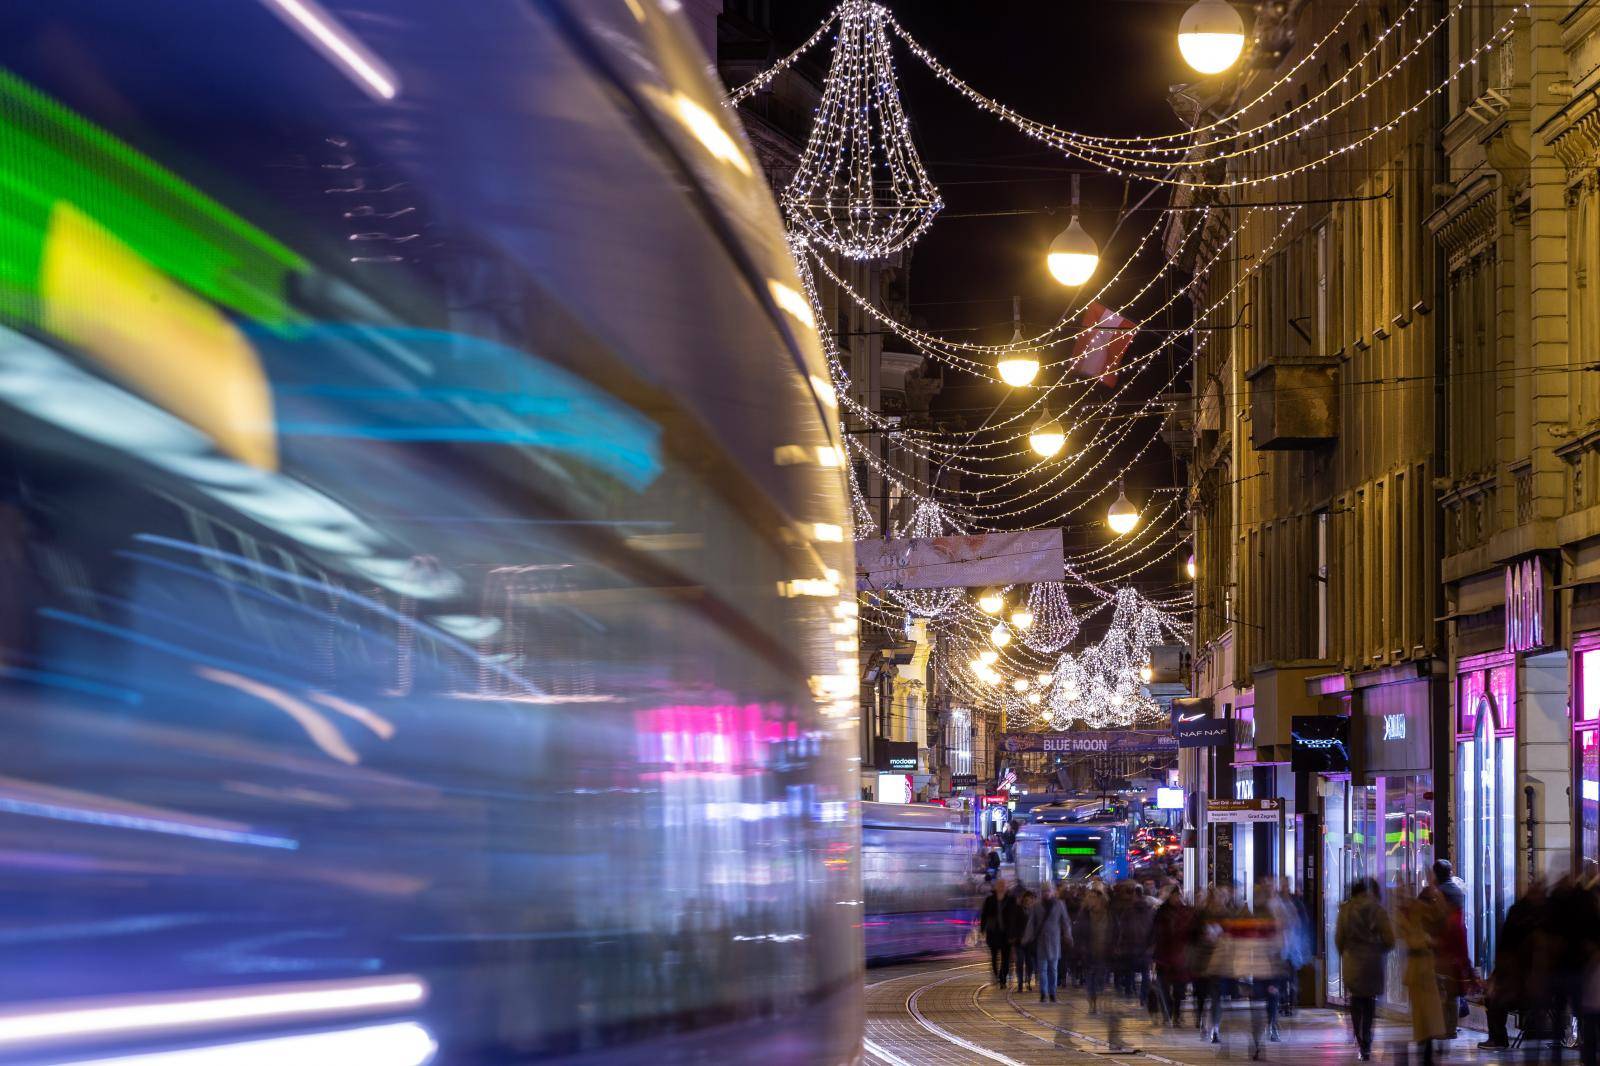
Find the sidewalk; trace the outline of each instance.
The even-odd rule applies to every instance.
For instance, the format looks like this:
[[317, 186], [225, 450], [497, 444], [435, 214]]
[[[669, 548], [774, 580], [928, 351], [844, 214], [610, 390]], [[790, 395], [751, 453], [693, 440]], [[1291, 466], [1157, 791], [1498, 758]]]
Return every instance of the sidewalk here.
[[[1079, 988], [1064, 989], [1059, 1005], [1039, 1004], [1035, 991], [1001, 993], [997, 988], [992, 992], [1025, 1017], [1080, 1039], [1084, 1050], [1113, 1055], [1112, 1022], [1120, 1029], [1121, 1050], [1135, 1049], [1147, 1058], [1179, 1066], [1197, 1066], [1250, 1056], [1251, 1006], [1248, 1000], [1228, 1000], [1223, 1010], [1219, 1043], [1209, 1043], [1207, 1028], [1196, 1028], [1191, 998], [1185, 1002], [1180, 1026], [1168, 1027], [1156, 1022], [1138, 1000], [1102, 993], [1099, 1014], [1089, 1015], [1086, 994]], [[1355, 1061], [1355, 1048], [1343, 1010], [1301, 1007], [1280, 1019], [1280, 1040], [1264, 1042], [1265, 1058], [1276, 1062]], [[1401, 1011], [1381, 1011], [1374, 1032], [1375, 1058], [1392, 1061], [1415, 1057], [1408, 1018]], [[1487, 1035], [1480, 1029], [1462, 1027], [1454, 1040], [1434, 1042], [1439, 1059], [1460, 1066], [1490, 1066], [1506, 1061], [1506, 1053], [1480, 1051], [1475, 1045]], [[1576, 1060], [1575, 1050], [1563, 1053]]]

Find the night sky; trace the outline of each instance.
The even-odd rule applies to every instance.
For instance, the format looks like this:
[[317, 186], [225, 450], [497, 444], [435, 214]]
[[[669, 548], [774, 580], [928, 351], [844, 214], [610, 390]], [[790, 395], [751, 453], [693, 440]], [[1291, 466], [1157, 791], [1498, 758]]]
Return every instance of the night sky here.
[[[993, 343], [1011, 339], [1011, 295], [1022, 295], [1025, 334], [1040, 332], [1067, 308], [1073, 293], [1055, 283], [1043, 266], [1044, 251], [1069, 220], [1070, 174], [1082, 172], [1082, 222], [1101, 245], [1102, 265], [1088, 292], [1126, 260], [1138, 238], [1156, 219], [1147, 211], [1128, 218], [1113, 246], [1106, 246], [1124, 191], [1122, 180], [1075, 162], [985, 114], [939, 80], [899, 43], [894, 53], [902, 94], [918, 148], [945, 201], [945, 209], [915, 247], [910, 271], [913, 324], [955, 337]], [[1175, 34], [1183, 3], [1146, 0], [891, 0], [888, 6], [912, 35], [971, 85], [1032, 118], [1084, 132], [1120, 136], [1172, 133], [1181, 129], [1168, 102], [1168, 89], [1193, 77], [1177, 52]], [[1006, 395], [1004, 387], [945, 367], [945, 391], [934, 403], [935, 416], [978, 425]], [[773, 0], [781, 54], [801, 42], [834, 5], [828, 0]], [[1149, 489], [1182, 483], [1168, 447], [1157, 442], [1127, 474], [1129, 494], [1141, 505], [1150, 501]], [[1104, 544], [1103, 509], [1115, 492], [1068, 519], [1068, 550]], [[1127, 270], [1118, 288], [1129, 292], [1161, 267], [1159, 255]], [[1158, 390], [1172, 365], [1165, 358], [1142, 374], [1140, 399]], [[1112, 457], [1121, 466], [1156, 427], [1152, 418], [1129, 435], [1127, 454]], [[1090, 492], [1103, 493], [1107, 475], [1098, 472], [1066, 501], [1077, 504]], [[1159, 567], [1151, 586], [1167, 585], [1178, 576]], [[1150, 349], [1160, 338], [1142, 334], [1131, 354]], [[1145, 297], [1145, 305], [1160, 304], [1167, 290], [1163, 283]], [[811, 54], [818, 73], [826, 70], [826, 46]], [[1013, 524], [1033, 526], [1050, 511], [1036, 511]], [[1033, 213], [970, 218], [971, 213], [1022, 210]], [[1186, 325], [1176, 318], [1149, 322], [1151, 326]], [[1158, 208], [1167, 200], [1163, 190], [1149, 204]], [[1131, 194], [1135, 201], [1149, 186], [1141, 184]]]

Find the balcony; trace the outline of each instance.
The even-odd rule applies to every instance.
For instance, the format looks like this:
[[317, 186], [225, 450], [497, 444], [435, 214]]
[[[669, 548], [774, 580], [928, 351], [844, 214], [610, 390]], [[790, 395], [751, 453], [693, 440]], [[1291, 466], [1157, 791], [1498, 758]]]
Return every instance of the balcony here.
[[1257, 451], [1311, 449], [1332, 443], [1337, 437], [1337, 395], [1334, 377], [1337, 361], [1332, 359], [1264, 362], [1245, 374], [1250, 387], [1251, 443]]

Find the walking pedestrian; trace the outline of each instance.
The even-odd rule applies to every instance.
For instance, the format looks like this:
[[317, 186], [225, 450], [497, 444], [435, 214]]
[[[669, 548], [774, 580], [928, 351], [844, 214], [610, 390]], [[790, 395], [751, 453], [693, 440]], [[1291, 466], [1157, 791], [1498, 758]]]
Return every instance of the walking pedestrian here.
[[1412, 1025], [1412, 1039], [1418, 1046], [1422, 1066], [1433, 1066], [1433, 1041], [1446, 1035], [1442, 1004], [1437, 979], [1436, 946], [1441, 939], [1445, 924], [1444, 906], [1433, 886], [1420, 895], [1402, 900], [1397, 913], [1397, 939], [1404, 946], [1405, 956], [1402, 980], [1408, 995]]
[[1376, 1001], [1385, 988], [1385, 958], [1396, 942], [1393, 924], [1381, 903], [1377, 882], [1362, 878], [1351, 885], [1347, 898], [1339, 909], [1335, 929], [1335, 947], [1340, 953], [1341, 974], [1348, 999], [1360, 1060], [1371, 1061]]
[[1003, 918], [1003, 907], [1008, 899], [1005, 882], [998, 878], [993, 883], [993, 892], [984, 899], [979, 918], [979, 928], [991, 952], [991, 967], [995, 982], [1004, 987], [1011, 964], [1009, 942], [1007, 938]]
[[1507, 1050], [1510, 1046], [1507, 1023], [1510, 1012], [1517, 1011], [1526, 1019], [1534, 1012], [1539, 1001], [1543, 977], [1535, 974], [1545, 899], [1543, 882], [1536, 878], [1508, 910], [1499, 935], [1493, 967], [1484, 998], [1489, 1037], [1477, 1045], [1483, 1050]]
[[1071, 928], [1064, 903], [1058, 898], [1053, 885], [1047, 882], [1043, 886], [1041, 896], [1031, 908], [1022, 939], [1024, 944], [1030, 947], [1035, 955], [1040, 1002], [1057, 1002], [1059, 965], [1064, 947], [1071, 943]]
[[1033, 979], [1035, 953], [1030, 947], [1026, 935], [1031, 916], [1038, 899], [1034, 892], [1024, 890], [1019, 901], [1020, 905], [1005, 912], [1008, 939], [1010, 943], [1016, 979], [1016, 991], [1024, 991]]
[[1194, 912], [1184, 899], [1180, 890], [1173, 888], [1157, 910], [1153, 922], [1153, 939], [1156, 985], [1165, 1022], [1168, 1026], [1177, 1026], [1180, 1022], [1185, 988], [1189, 981], [1189, 951]]

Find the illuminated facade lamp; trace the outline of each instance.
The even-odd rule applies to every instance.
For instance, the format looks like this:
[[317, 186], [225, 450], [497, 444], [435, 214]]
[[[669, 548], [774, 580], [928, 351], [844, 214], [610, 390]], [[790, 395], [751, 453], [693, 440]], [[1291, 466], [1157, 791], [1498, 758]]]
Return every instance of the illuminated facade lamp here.
[[1126, 495], [1125, 489], [1119, 480], [1119, 495], [1108, 510], [1107, 517], [1107, 524], [1116, 535], [1121, 536], [1130, 532], [1139, 524], [1140, 515], [1138, 510]]
[[1048, 459], [1059, 453], [1066, 443], [1066, 432], [1061, 422], [1045, 409], [1030, 431], [1028, 438], [1030, 449], [1041, 458]]
[[1197, 565], [1195, 555], [1191, 552], [1187, 558], [1185, 565], [1185, 572], [1189, 580], [1195, 580], [1197, 576]]
[[[1012, 350], [1001, 353], [996, 368], [1002, 381], [1012, 388], [1029, 385], [1036, 377], [1040, 368], [1038, 353], [1034, 351]], [[1023, 341], [1020, 317], [1020, 296], [1015, 296], [1013, 304], [1014, 334], [1011, 342], [1018, 345]]]
[[1004, 622], [998, 622], [990, 632], [990, 641], [997, 648], [1002, 648], [1008, 645], [1012, 639], [1010, 631]]
[[1030, 629], [1034, 620], [1031, 610], [1025, 606], [1021, 606], [1011, 612], [1009, 618], [1012, 628], [1022, 632]]
[[998, 589], [990, 588], [983, 590], [978, 599], [978, 605], [981, 611], [990, 615], [998, 615], [1004, 606], [1004, 596]]
[[1153, 679], [1154, 674], [1151, 665], [1147, 663], [1141, 667], [1140, 673], [1141, 681], [1148, 685]]
[[1185, 61], [1202, 74], [1215, 75], [1231, 67], [1242, 52], [1245, 41], [1244, 23], [1237, 11], [1225, 0], [1198, 0], [1184, 14], [1179, 24], [1178, 44]]
[[1047, 253], [1047, 268], [1056, 281], [1067, 287], [1078, 287], [1088, 281], [1096, 271], [1100, 256], [1098, 245], [1083, 228], [1078, 218], [1079, 191], [1078, 186], [1078, 175], [1073, 175], [1072, 216], [1070, 223], [1052, 242]]

